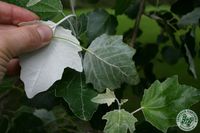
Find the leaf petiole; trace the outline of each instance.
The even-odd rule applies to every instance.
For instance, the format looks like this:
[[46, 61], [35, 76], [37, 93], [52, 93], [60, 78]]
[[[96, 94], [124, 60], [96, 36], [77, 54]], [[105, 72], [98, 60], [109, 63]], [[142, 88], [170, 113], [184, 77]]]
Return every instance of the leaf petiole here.
[[142, 110], [143, 108], [144, 110], [144, 107], [140, 107], [140, 108], [136, 110], [131, 113], [132, 115]]
[[[74, 42], [71, 41], [72, 42], [73, 44], [72, 45], [82, 49], [91, 54], [101, 61], [108, 65], [113, 67], [117, 69], [124, 75], [127, 77], [129, 76], [125, 73], [125, 71], [124, 73], [122, 69], [114, 64], [112, 64], [98, 56], [93, 52], [85, 48], [80, 45], [78, 45]], [[71, 40], [66, 39], [61, 37], [58, 37], [54, 36], [54, 38], [61, 39], [66, 41], [70, 41]]]
[[118, 105], [118, 109], [121, 110], [121, 104], [117, 98], [115, 99]]
[[75, 14], [71, 14], [67, 16], [62, 19], [54, 25], [50, 27], [53, 29], [53, 32], [56, 28], [58, 26], [66, 20], [70, 18], [71, 17], [76, 17], [76, 15]]

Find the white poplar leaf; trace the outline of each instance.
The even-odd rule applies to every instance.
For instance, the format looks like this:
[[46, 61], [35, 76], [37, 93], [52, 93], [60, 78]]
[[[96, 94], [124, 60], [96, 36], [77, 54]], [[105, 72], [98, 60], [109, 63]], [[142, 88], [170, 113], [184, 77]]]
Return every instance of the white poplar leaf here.
[[29, 1], [26, 6], [29, 7], [34, 5], [40, 2], [42, 0], [29, 0]]
[[121, 99], [120, 104], [122, 105], [128, 102], [128, 99]]
[[119, 110], [117, 110], [111, 111], [104, 115], [103, 118], [105, 120], [107, 120], [106, 125], [104, 129], [104, 133], [127, 133], [129, 131], [131, 133], [133, 133], [135, 130], [135, 124], [138, 120], [130, 113], [126, 111], [123, 109]]
[[109, 107], [114, 101], [115, 103], [116, 97], [113, 91], [110, 91], [107, 87], [106, 92], [107, 93], [99, 94], [91, 100], [92, 102], [102, 104], [107, 104]]
[[[61, 79], [65, 68], [69, 67], [79, 72], [82, 72], [83, 70], [81, 56], [80, 58], [79, 52], [83, 50], [80, 46], [80, 42], [72, 35], [70, 30], [65, 29], [62, 27], [57, 27], [54, 33], [54, 37], [49, 45], [41, 49], [31, 53], [29, 53], [20, 57], [21, 73], [20, 77], [21, 79], [24, 83], [25, 87], [25, 91], [27, 95], [28, 98], [31, 98], [38, 94], [38, 93], [43, 92], [49, 89], [56, 81]], [[50, 26], [54, 25], [54, 23], [50, 22], [46, 22]]]

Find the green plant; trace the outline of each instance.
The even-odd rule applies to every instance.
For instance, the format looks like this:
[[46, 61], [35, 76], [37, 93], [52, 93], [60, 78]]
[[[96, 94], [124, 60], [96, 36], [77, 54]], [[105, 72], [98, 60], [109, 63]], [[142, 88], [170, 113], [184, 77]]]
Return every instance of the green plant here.
[[[148, 1], [142, 0], [116, 0], [114, 9], [116, 14], [111, 14], [103, 9], [97, 9], [86, 14], [68, 18], [65, 22], [54, 24], [52, 28], [56, 30], [58, 24], [62, 25], [64, 28], [72, 30], [73, 35], [80, 41], [80, 46], [70, 33], [67, 38], [55, 33], [54, 38], [54, 43], [61, 42], [69, 47], [74, 46], [77, 48], [73, 55], [65, 58], [71, 58], [79, 55], [83, 65], [79, 64], [79, 68], [72, 66], [71, 68], [81, 72], [83, 67], [84, 72], [80, 73], [70, 69], [66, 68], [61, 80], [57, 81], [48, 91], [38, 95], [31, 100], [26, 99], [23, 93], [21, 83], [11, 84], [17, 80], [13, 79], [5, 79], [0, 88], [1, 95], [0, 126], [0, 132], [17, 133], [24, 133], [28, 132], [41, 133], [45, 132], [49, 133], [62, 132], [84, 132], [84, 128], [86, 127], [93, 132], [96, 131], [89, 126], [81, 127], [78, 123], [87, 123], [76, 119], [78, 118], [84, 121], [89, 121], [93, 124], [100, 117], [107, 121], [103, 132], [108, 133], [143, 132], [150, 132], [143, 130], [137, 129], [137, 123], [141, 124], [139, 119], [135, 117], [137, 112], [142, 111], [144, 116], [145, 120], [158, 129], [149, 126], [152, 132], [167, 132], [168, 128], [176, 126], [176, 117], [179, 112], [192, 106], [200, 101], [200, 90], [190, 86], [179, 84], [178, 80], [178, 76], [163, 77], [160, 82], [153, 70], [155, 59], [172, 65], [176, 64], [183, 57], [188, 65], [189, 73], [193, 76], [193, 80], [198, 79], [194, 58], [196, 59], [199, 48], [196, 44], [198, 37], [196, 37], [196, 30], [198, 27], [200, 17], [198, 13], [200, 3], [196, 1], [189, 1], [179, 0], [171, 6], [171, 11], [159, 9], [159, 0], [155, 0], [155, 9], [149, 11], [145, 11], [145, 6]], [[39, 15], [42, 20], [59, 20], [66, 17], [60, 0], [8, 0], [6, 1], [28, 9]], [[160, 28], [161, 32], [154, 44], [142, 44], [137, 39], [142, 33], [140, 26], [142, 15], [156, 21]], [[140, 96], [140, 107], [131, 113], [124, 109], [126, 104], [130, 99], [124, 99], [122, 91], [126, 88], [133, 88], [134, 94]], [[123, 36], [115, 35], [118, 23], [117, 16], [124, 14], [135, 21], [133, 28], [129, 29]], [[77, 118], [67, 115], [71, 112], [65, 112], [67, 104]], [[21, 103], [9, 107], [7, 103], [9, 103], [15, 99]], [[40, 90], [28, 96], [31, 98], [38, 93], [47, 90], [42, 88], [36, 88]], [[192, 5], [190, 8], [180, 9], [181, 5], [185, 5], [185, 3]], [[72, 14], [75, 15], [74, 5], [74, 1], [71, 0]], [[30, 88], [26, 88], [26, 91], [32, 89], [31, 94], [35, 88], [34, 84]], [[102, 107], [107, 109], [101, 115]], [[98, 104], [108, 104], [109, 108]], [[94, 4], [99, 1], [89, 0]], [[25, 121], [26, 126], [22, 125]], [[23, 64], [22, 62], [22, 73], [23, 71]], [[101, 130], [101, 127], [96, 128]], [[44, 108], [48, 110], [40, 109]]]

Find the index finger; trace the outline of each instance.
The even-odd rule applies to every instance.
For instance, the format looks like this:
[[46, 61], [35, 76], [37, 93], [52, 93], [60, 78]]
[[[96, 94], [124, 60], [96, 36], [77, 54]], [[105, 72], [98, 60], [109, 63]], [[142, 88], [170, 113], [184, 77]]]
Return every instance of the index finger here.
[[0, 1], [0, 23], [3, 24], [11, 24], [16, 25], [20, 23], [21, 22], [32, 21], [38, 19], [39, 19], [39, 17], [33, 13], [25, 9], [18, 7], [14, 5], [3, 2]]

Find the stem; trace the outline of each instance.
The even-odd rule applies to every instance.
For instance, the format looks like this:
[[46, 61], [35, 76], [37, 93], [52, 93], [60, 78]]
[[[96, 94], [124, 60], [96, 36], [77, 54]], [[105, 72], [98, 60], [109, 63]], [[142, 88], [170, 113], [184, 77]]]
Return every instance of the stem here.
[[75, 12], [75, 0], [70, 0], [70, 4], [71, 8], [73, 14], [77, 14]]
[[75, 36], [76, 36], [76, 33], [74, 28], [70, 21], [68, 19], [71, 17], [76, 17], [76, 15], [75, 14], [71, 14], [67, 16], [62, 12], [62, 15], [65, 17], [62, 19], [54, 25], [51, 27], [53, 31], [55, 30], [57, 26], [64, 22], [66, 19], [70, 25], [72, 31]]
[[145, 108], [143, 107], [140, 108], [136, 110], [131, 113], [132, 115], [142, 110], [143, 109]]
[[77, 35], [73, 25], [72, 24], [69, 20], [67, 20], [71, 28], [73, 34], [77, 37]]
[[[72, 15], [73, 13], [76, 17], [75, 6], [76, 0], [70, 0], [70, 4], [72, 12]], [[72, 31], [75, 36], [77, 37], [77, 35], [74, 27], [68, 19], [68, 21], [69, 23]], [[76, 19], [76, 24], [77, 22], [77, 17]], [[77, 27], [76, 26], [76, 28], [77, 28]]]
[[71, 17], [76, 17], [76, 15], [72, 14], [71, 14], [67, 16], [62, 19], [50, 28], [54, 29], [55, 28], [66, 20], [70, 18]]
[[118, 109], [121, 110], [121, 104], [117, 98], [116, 99], [118, 105]]
[[123, 72], [121, 68], [115, 65], [110, 63], [105, 60], [104, 60], [100, 57], [98, 56], [93, 52], [85, 48], [80, 45], [76, 45], [78, 44], [68, 39], [60, 37], [54, 36], [54, 38], [55, 38], [67, 41], [71, 42], [72, 45], [78, 48], [82, 49], [91, 54], [101, 61], [108, 65], [113, 67], [117, 69], [124, 75], [127, 77], [129, 76], [124, 72]]
[[165, 25], [164, 29], [168, 35], [170, 39], [173, 43], [176, 48], [179, 48], [180, 47], [178, 42], [173, 35], [168, 32], [168, 30], [166, 30], [168, 27], [174, 29], [172, 30], [176, 31], [177, 35], [180, 36], [181, 36], [181, 32], [180, 32], [176, 29], [177, 28], [172, 25], [172, 23], [171, 25], [169, 21], [165, 21], [161, 18], [155, 14], [151, 15], [145, 14], [145, 16], [149, 17], [149, 18], [157, 21], [161, 21], [163, 25], [164, 24]]
[[133, 33], [130, 45], [132, 47], [134, 47], [136, 40], [136, 38], [138, 33], [139, 25], [140, 27], [141, 18], [143, 14], [144, 10], [145, 0], [141, 0], [140, 3], [139, 11], [137, 16], [135, 24]]
[[159, 9], [159, 6], [160, 0], [157, 0], [156, 3], [156, 13]]
[[66, 17], [65, 13], [62, 11], [61, 10], [61, 15], [64, 17]]
[[92, 52], [90, 51], [89, 50], [85, 48], [80, 45], [77, 45], [77, 43], [72, 41], [65, 38], [54, 36], [53, 38], [59, 39], [71, 42], [73, 46], [77, 47], [78, 48], [82, 49], [88, 52]]

